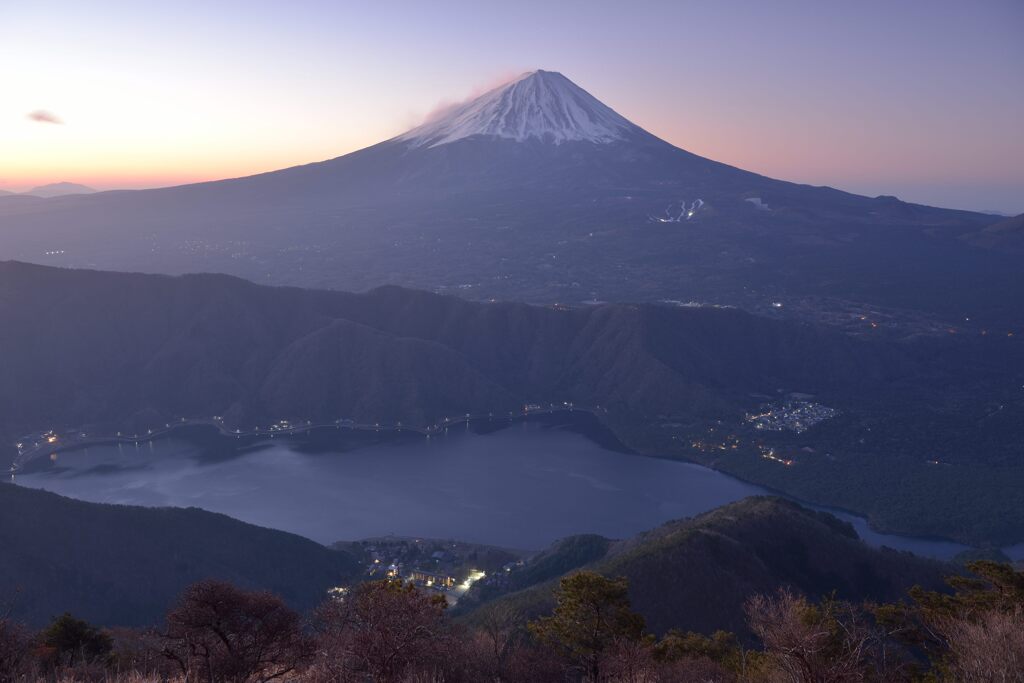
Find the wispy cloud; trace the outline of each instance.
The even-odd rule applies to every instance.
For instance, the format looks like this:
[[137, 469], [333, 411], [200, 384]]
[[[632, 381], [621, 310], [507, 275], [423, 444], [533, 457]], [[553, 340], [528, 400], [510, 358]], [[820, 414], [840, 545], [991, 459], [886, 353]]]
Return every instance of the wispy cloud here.
[[474, 86], [468, 95], [458, 100], [445, 99], [440, 101], [423, 117], [413, 125], [419, 125], [432, 122], [442, 117], [457, 107], [518, 78], [524, 74], [526, 70], [508, 70]]
[[45, 110], [35, 110], [28, 114], [27, 117], [34, 122], [53, 124], [63, 124], [62, 120], [54, 114]]

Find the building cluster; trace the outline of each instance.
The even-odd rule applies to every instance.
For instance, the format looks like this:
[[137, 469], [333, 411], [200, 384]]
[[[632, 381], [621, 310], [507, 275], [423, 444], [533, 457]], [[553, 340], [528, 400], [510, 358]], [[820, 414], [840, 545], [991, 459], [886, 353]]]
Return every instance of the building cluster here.
[[500, 571], [492, 571], [491, 575], [478, 564], [491, 565], [495, 559], [481, 557], [481, 548], [472, 544], [447, 541], [395, 538], [388, 537], [351, 544], [350, 549], [358, 549], [366, 565], [365, 575], [368, 580], [398, 579], [443, 595], [450, 604], [455, 604], [473, 585], [522, 565], [515, 560], [505, 564]]
[[788, 467], [794, 465], [796, 461], [789, 457], [779, 454], [776, 448], [771, 446], [759, 445], [758, 449], [762, 458], [779, 463]]
[[712, 453], [716, 451], [733, 451], [738, 450], [743, 443], [737, 435], [729, 433], [719, 433], [713, 428], [707, 429], [707, 436], [692, 439], [690, 443], [691, 448], [706, 453]]
[[838, 416], [840, 411], [815, 402], [800, 400], [789, 400], [781, 403], [764, 405], [759, 412], [746, 414], [744, 419], [756, 429], [767, 431], [792, 431], [798, 433], [803, 433], [815, 425]]

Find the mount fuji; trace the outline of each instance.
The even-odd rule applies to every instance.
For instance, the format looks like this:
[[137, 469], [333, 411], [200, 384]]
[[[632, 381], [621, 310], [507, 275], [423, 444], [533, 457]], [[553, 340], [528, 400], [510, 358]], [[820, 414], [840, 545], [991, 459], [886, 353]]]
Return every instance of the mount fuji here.
[[390, 284], [457, 293], [468, 298], [571, 304], [595, 301], [698, 301], [842, 322], [864, 307], [935, 329], [967, 317], [988, 325], [1020, 319], [1015, 303], [1024, 297], [1014, 253], [978, 236], [996, 220], [991, 215], [914, 205], [886, 196], [872, 198], [771, 179], [692, 154], [650, 134], [557, 72], [535, 71], [447, 111], [400, 136], [338, 158], [249, 177], [144, 191], [120, 191], [45, 199], [18, 196], [0, 197], [0, 257], [46, 264], [169, 273], [219, 270], [264, 283], [359, 290]]
[[558, 72], [534, 71], [453, 109], [444, 116], [428, 122], [396, 138], [416, 146], [437, 146], [479, 135], [522, 141], [536, 139], [558, 144], [570, 141], [605, 143], [622, 140], [629, 134], [642, 131]]

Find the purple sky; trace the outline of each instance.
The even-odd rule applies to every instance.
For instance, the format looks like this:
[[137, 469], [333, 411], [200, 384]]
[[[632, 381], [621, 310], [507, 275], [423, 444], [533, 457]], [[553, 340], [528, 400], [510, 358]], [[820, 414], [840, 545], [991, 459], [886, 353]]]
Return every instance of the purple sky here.
[[[0, 63], [4, 64], [5, 92], [0, 104], [0, 188], [17, 189], [63, 179], [105, 188], [148, 186], [241, 175], [337, 156], [403, 132], [443, 101], [456, 100], [507, 75], [537, 68], [560, 71], [635, 123], [692, 152], [775, 177], [951, 207], [1024, 213], [1024, 4], [1021, 0], [861, 2], [381, 2], [47, 2], [0, 3]], [[47, 111], [57, 123], [29, 116]]]

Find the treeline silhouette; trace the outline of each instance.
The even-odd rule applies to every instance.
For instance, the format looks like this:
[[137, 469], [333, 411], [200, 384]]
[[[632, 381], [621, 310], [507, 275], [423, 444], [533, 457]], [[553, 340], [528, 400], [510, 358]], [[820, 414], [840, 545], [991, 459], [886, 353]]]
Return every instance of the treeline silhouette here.
[[212, 576], [249, 589], [270, 589], [300, 611], [315, 608], [328, 588], [350, 580], [361, 572], [361, 566], [350, 553], [326, 548], [305, 538], [282, 531], [259, 527], [219, 514], [193, 508], [154, 508], [88, 503], [25, 487], [0, 484], [0, 599], [10, 587], [19, 587], [26, 598], [12, 603], [12, 616], [38, 628], [53, 615], [69, 610], [85, 620], [104, 625], [145, 626], [159, 621], [170, 603], [190, 584]]
[[852, 603], [831, 597], [815, 602], [787, 589], [752, 596], [744, 607], [752, 641], [721, 630], [710, 635], [672, 630], [659, 638], [647, 631], [643, 617], [630, 606], [627, 580], [584, 571], [562, 577], [551, 613], [530, 621], [506, 611], [471, 627], [448, 617], [445, 598], [396, 580], [363, 583], [329, 599], [305, 618], [273, 593], [246, 591], [224, 581], [206, 580], [189, 586], [167, 613], [161, 628], [102, 630], [66, 613], [36, 633], [0, 612], [0, 683], [39, 681], [161, 681], [245, 683], [272, 681], [410, 683], [516, 682], [539, 683], [800, 682], [1024, 681], [1024, 573], [1004, 564], [981, 560], [968, 565], [970, 574], [950, 577], [948, 592], [912, 589], [903, 601], [888, 604]]

